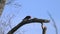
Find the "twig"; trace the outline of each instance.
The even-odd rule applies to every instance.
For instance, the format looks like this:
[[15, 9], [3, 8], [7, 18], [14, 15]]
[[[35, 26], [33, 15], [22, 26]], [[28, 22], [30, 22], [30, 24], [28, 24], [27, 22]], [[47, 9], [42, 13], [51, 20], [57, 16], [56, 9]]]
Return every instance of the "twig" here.
[[47, 12], [53, 22], [53, 25], [56, 31], [56, 34], [58, 34], [58, 30], [56, 24], [56, 23], [49, 12]]

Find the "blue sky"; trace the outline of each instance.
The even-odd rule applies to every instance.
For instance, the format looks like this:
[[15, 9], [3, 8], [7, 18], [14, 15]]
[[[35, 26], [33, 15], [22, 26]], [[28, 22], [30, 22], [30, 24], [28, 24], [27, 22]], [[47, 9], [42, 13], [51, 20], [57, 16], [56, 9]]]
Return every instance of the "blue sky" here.
[[[58, 34], [60, 34], [60, 25], [59, 27], [60, 22], [59, 24], [60, 20], [59, 22], [60, 18], [59, 19], [60, 15], [59, 17], [60, 12], [59, 14], [60, 8], [60, 0], [16, 0], [11, 4], [20, 4], [22, 6], [20, 7], [13, 5], [6, 5], [4, 9], [4, 11], [2, 15], [2, 17], [9, 15], [10, 15], [14, 14], [15, 16], [12, 20], [12, 27], [13, 27], [19, 23], [20, 21], [21, 23], [21, 21], [24, 17], [28, 15], [32, 16], [32, 18], [37, 17], [37, 18], [41, 18], [50, 20], [50, 23], [46, 24], [44, 24], [47, 28], [47, 34], [55, 34], [55, 30], [53, 26], [53, 22], [52, 21], [47, 13], [47, 11], [49, 11], [54, 19], [56, 23], [58, 30]], [[39, 23], [32, 24], [34, 23], [30, 24], [27, 24], [21, 27], [18, 31], [21, 31], [23, 33], [24, 31], [24, 34], [41, 34], [42, 33], [41, 24]], [[16, 33], [19, 34], [19, 33], [20, 32]]]

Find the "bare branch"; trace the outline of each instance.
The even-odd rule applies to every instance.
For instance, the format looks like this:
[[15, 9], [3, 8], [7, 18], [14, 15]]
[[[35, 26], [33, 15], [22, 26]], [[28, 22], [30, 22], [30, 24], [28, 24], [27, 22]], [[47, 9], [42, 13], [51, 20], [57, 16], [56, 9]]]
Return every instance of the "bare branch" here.
[[12, 34], [18, 29], [24, 25], [27, 24], [36, 22], [40, 23], [49, 22], [49, 20], [39, 19], [36, 18], [30, 19], [30, 17], [23, 19], [23, 21], [16, 26], [10, 30], [7, 34]]

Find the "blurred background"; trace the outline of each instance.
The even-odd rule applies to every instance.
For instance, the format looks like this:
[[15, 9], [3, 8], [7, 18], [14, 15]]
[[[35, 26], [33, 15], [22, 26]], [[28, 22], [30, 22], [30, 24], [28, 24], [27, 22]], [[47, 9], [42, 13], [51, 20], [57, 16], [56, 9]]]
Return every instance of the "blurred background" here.
[[[31, 16], [32, 18], [35, 18], [36, 17], [36, 18], [40, 18], [40, 19], [47, 19], [51, 21], [49, 23], [44, 23], [44, 24], [47, 27], [47, 31], [46, 34], [56, 34], [56, 28], [57, 28], [58, 34], [60, 34], [60, 26], [59, 25], [60, 25], [59, 21], [60, 22], [60, 18], [59, 17], [60, 17], [60, 15], [59, 16], [60, 12], [59, 11], [60, 11], [60, 0], [6, 0], [6, 3], [4, 7], [4, 8], [1, 16], [0, 16], [0, 32], [1, 34], [7, 34], [8, 31], [10, 31], [14, 26], [16, 26], [17, 24], [20, 23], [24, 17], [28, 16], [28, 15]], [[27, 24], [18, 29], [14, 34], [42, 34], [42, 28], [41, 28], [41, 24], [40, 23], [31, 23], [31, 24]], [[55, 20], [53, 21], [52, 18]], [[56, 28], [55, 28], [56, 25]], [[48, 12], [50, 12], [48, 13]], [[50, 13], [50, 15], [49, 14]], [[51, 15], [51, 17], [50, 16]], [[53, 17], [51, 18], [51, 17]]]

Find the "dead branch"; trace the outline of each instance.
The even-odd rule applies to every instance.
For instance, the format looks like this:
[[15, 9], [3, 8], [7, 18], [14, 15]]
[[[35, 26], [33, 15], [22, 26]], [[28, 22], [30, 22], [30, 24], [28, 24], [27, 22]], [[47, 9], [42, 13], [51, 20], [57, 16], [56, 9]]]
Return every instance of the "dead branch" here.
[[[23, 19], [23, 21], [16, 26], [10, 30], [7, 34], [13, 34], [16, 30], [17, 32], [17, 28], [18, 29], [22, 26], [26, 24], [37, 22], [38, 23], [42, 23], [46, 22], [46, 23], [50, 21], [48, 20], [40, 19], [34, 18], [33, 19], [29, 19], [27, 20]], [[44, 30], [45, 32], [45, 27]]]

